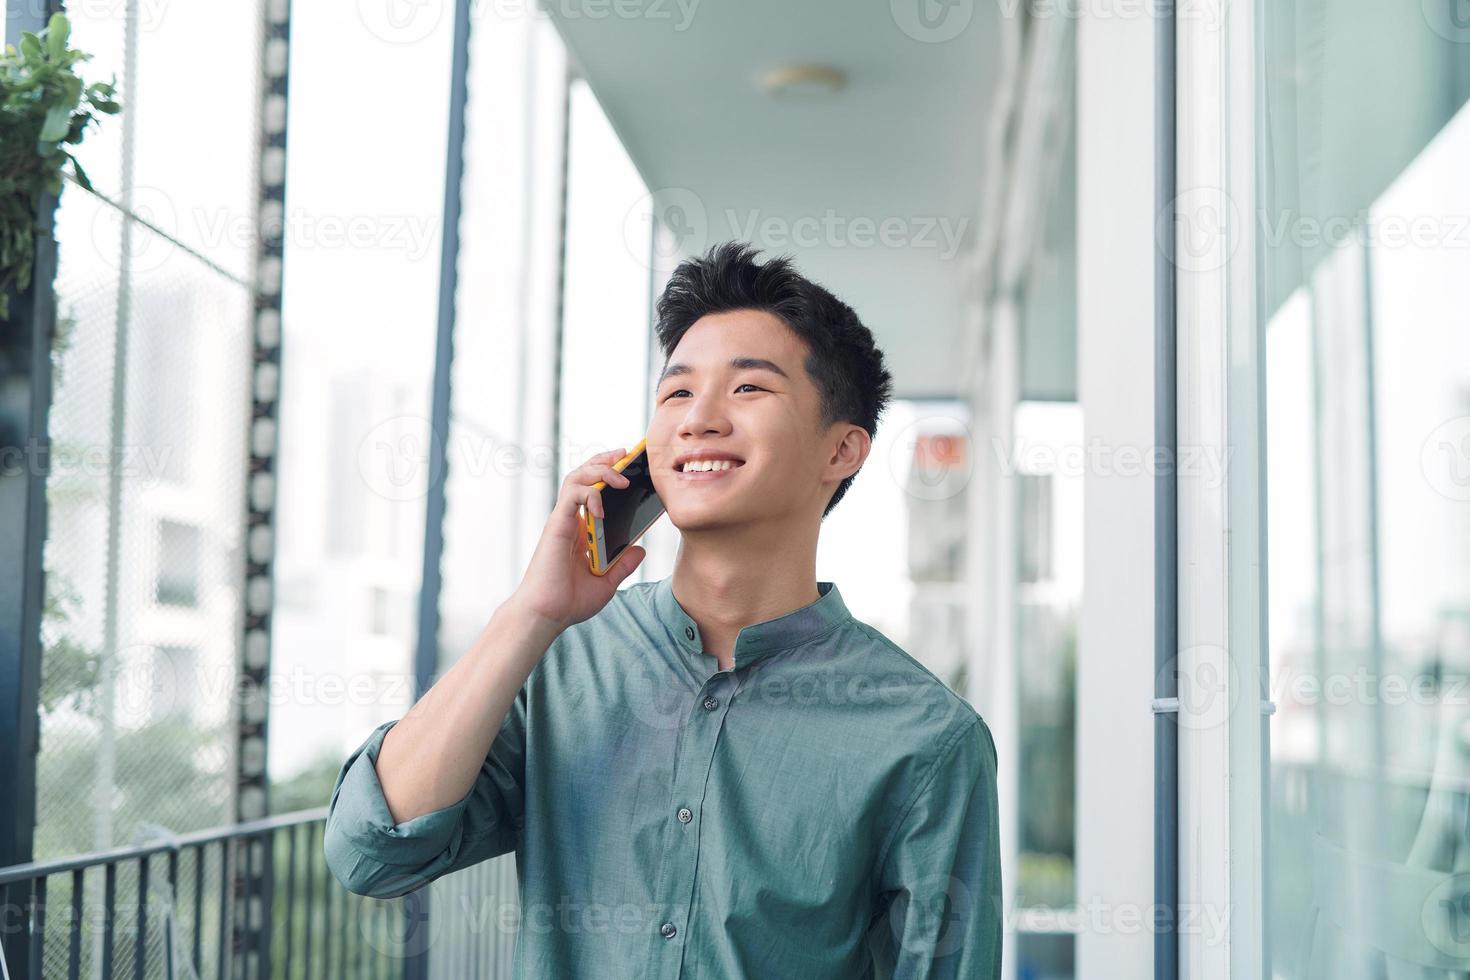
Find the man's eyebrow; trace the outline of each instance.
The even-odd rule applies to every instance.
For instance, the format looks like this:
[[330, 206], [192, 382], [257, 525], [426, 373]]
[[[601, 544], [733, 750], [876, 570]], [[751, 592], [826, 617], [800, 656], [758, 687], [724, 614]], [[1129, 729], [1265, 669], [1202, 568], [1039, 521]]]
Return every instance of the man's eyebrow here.
[[[767, 359], [747, 356], [738, 356], [730, 359], [729, 366], [735, 369], [758, 369], [770, 371], [784, 378], [789, 378], [785, 371], [777, 364]], [[694, 368], [686, 363], [669, 363], [661, 373], [655, 386], [661, 385], [664, 380], [672, 376], [689, 374], [693, 373]]]

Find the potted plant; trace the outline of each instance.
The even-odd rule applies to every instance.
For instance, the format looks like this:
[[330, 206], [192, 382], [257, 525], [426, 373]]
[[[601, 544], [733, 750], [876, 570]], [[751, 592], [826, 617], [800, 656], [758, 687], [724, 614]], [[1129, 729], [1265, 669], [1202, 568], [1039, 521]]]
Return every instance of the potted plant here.
[[74, 69], [92, 56], [69, 47], [70, 23], [62, 13], [55, 13], [40, 33], [23, 32], [18, 46], [8, 44], [0, 58], [0, 321], [9, 321], [11, 305], [30, 285], [38, 235], [49, 235], [50, 213], [61, 190], [64, 166], [69, 160], [76, 183], [90, 190], [91, 184], [72, 152], [97, 114], [118, 113], [114, 84], [107, 82], [85, 83]]

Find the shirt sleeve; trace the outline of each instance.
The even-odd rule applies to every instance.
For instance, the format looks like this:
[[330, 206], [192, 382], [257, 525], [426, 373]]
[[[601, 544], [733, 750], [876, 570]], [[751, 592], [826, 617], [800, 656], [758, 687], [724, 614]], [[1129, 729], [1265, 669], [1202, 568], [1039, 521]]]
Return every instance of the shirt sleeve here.
[[328, 867], [343, 886], [353, 893], [381, 899], [407, 894], [447, 874], [514, 850], [521, 836], [524, 817], [526, 691], [524, 686], [509, 710], [471, 788], [463, 798], [449, 806], [394, 824], [375, 767], [382, 741], [397, 720], [383, 723], [349, 756], [336, 777], [324, 830], [323, 846]]
[[928, 778], [901, 819], [879, 863], [877, 907], [881, 910], [869, 934], [877, 977], [910, 980], [958, 978], [991, 980], [1001, 975], [1002, 912], [996, 776], [997, 758], [990, 730], [978, 716], [943, 749]]

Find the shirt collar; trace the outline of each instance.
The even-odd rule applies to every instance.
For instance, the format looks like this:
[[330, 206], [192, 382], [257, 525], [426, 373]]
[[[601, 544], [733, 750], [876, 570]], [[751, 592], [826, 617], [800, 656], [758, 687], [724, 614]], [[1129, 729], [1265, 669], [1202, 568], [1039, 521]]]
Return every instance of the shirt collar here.
[[[742, 627], [737, 636], [733, 653], [734, 668], [743, 667], [771, 654], [792, 648], [817, 637], [851, 616], [835, 583], [818, 581], [819, 598], [804, 606], [772, 619]], [[652, 592], [654, 610], [681, 648], [693, 654], [702, 654], [703, 648], [699, 627], [679, 603], [672, 592], [672, 575], [655, 582]]]

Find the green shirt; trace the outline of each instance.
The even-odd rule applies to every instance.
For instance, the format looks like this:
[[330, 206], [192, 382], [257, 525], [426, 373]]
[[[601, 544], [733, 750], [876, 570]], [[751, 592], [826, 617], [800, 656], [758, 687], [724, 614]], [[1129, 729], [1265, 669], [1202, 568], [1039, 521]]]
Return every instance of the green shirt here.
[[995, 749], [988, 727], [968, 702], [874, 628], [852, 617], [833, 582], [819, 582], [817, 601], [738, 632], [729, 671], [702, 650], [698, 625], [677, 602], [667, 579], [624, 586], [599, 613], [563, 632], [529, 674], [467, 795], [454, 804], [394, 825], [373, 766], [390, 721], [378, 727], [341, 767], [323, 837], [326, 859], [338, 881], [355, 893], [383, 898], [402, 895], [450, 872], [511, 851], [516, 855], [521, 905], [513, 975], [517, 978], [659, 980], [851, 980], [870, 977], [997, 978], [1002, 930]]

